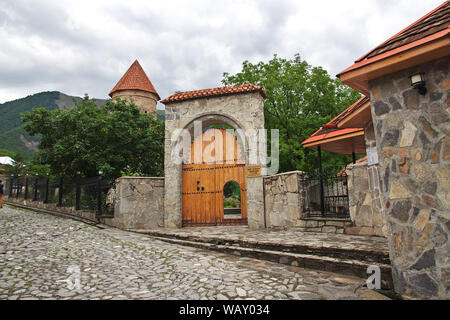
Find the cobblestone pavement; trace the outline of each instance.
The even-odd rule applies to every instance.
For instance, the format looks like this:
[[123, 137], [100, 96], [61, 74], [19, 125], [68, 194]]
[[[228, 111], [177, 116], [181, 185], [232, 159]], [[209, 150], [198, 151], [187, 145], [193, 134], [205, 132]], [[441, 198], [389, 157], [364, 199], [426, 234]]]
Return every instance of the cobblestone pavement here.
[[246, 227], [239, 226], [235, 227], [223, 227], [220, 226], [211, 228], [205, 227], [191, 227], [179, 229], [164, 229], [142, 230], [137, 230], [138, 232], [147, 233], [157, 232], [163, 235], [192, 236], [205, 239], [218, 238], [230, 240], [245, 240], [246, 242], [294, 245], [300, 244], [311, 247], [336, 248], [354, 250], [366, 250], [388, 254], [389, 252], [387, 239], [382, 237], [341, 234], [335, 234], [311, 232], [305, 232], [293, 229], [285, 230], [250, 230]]
[[102, 229], [73, 220], [5, 207], [0, 210], [0, 299], [189, 299], [358, 299], [357, 289], [365, 280], [329, 273], [302, 269], [259, 260], [244, 258], [161, 242], [143, 235], [110, 228]]

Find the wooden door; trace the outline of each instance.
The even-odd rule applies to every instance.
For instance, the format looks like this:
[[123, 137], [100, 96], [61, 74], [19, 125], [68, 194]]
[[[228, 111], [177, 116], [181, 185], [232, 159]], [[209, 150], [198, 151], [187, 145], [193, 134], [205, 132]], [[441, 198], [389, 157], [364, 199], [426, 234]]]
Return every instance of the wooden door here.
[[[243, 159], [241, 149], [237, 139], [232, 133], [222, 129], [209, 129], [193, 141], [190, 154], [191, 164], [182, 164], [182, 222], [183, 226], [239, 225], [247, 224], [247, 212], [246, 179], [245, 160]], [[239, 184], [241, 191], [241, 217], [238, 219], [224, 219], [223, 188], [228, 181], [235, 181]], [[201, 152], [201, 156], [195, 154], [196, 150]]]

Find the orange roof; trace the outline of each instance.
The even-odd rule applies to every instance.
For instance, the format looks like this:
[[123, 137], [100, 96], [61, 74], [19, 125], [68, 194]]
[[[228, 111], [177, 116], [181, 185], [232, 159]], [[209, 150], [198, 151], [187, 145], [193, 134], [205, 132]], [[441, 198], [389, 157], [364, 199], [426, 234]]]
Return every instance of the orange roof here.
[[139, 63], [137, 59], [135, 61], [114, 87], [109, 94], [112, 98], [113, 93], [123, 90], [139, 90], [149, 92], [155, 94], [160, 101], [160, 98], [156, 90]]
[[338, 125], [339, 123], [340, 122], [351, 114], [356, 111], [367, 102], [370, 101], [368, 100], [370, 99], [365, 96], [364, 96], [361, 98], [349, 107], [336, 117], [326, 124], [329, 125], [333, 124]]
[[[443, 4], [395, 35], [360, 58], [356, 60], [353, 65], [338, 74], [342, 81], [362, 92], [367, 93], [367, 80], [372, 78], [381, 76], [387, 73], [390, 73], [427, 61], [426, 54], [430, 59], [434, 59], [447, 55], [449, 51], [449, 43], [448, 39], [450, 34], [450, 0], [446, 0]], [[399, 57], [398, 61], [388, 62], [398, 64], [395, 68], [388, 65], [381, 65], [377, 68], [373, 67], [367, 71], [370, 75], [363, 76], [363, 74], [350, 76], [351, 71], [360, 70], [367, 66], [383, 61], [387, 61], [394, 56]], [[424, 49], [410, 57], [407, 53], [420, 48]], [[434, 46], [427, 48], [422, 47], [432, 44]], [[398, 55], [405, 53], [403, 57]]]
[[345, 154], [352, 154], [353, 151], [358, 154], [365, 153], [364, 128], [339, 128], [339, 123], [344, 119], [356, 111], [367, 102], [370, 100], [365, 95], [329, 122], [323, 126], [302, 143], [303, 146], [307, 148], [317, 148], [318, 145], [321, 145], [323, 150], [336, 153]]
[[357, 101], [345, 110], [340, 114], [334, 118], [313, 134], [309, 138], [302, 142], [303, 145], [307, 144], [321, 140], [329, 139], [329, 138], [343, 135], [359, 131], [364, 130], [363, 128], [353, 128], [339, 129], [338, 126], [339, 122], [341, 121], [351, 114], [357, 110], [370, 99], [364, 96]]
[[208, 89], [175, 93], [169, 97], [160, 102], [166, 104], [183, 101], [202, 98], [215, 97], [229, 95], [242, 93], [259, 92], [263, 98], [267, 98], [265, 91], [259, 86], [247, 83], [245, 84], [230, 86]]
[[302, 145], [312, 144], [311, 143], [329, 139], [353, 133], [362, 132], [360, 131], [364, 132], [364, 128], [349, 128], [343, 129], [329, 130], [321, 128], [309, 138], [302, 142]]

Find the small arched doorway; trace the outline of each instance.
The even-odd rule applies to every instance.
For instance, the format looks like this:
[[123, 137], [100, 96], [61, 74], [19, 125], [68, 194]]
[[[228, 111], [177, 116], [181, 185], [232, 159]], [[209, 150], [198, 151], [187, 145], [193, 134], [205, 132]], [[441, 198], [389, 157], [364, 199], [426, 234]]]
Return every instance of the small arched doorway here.
[[223, 191], [223, 195], [224, 219], [241, 219], [241, 189], [240, 184], [233, 180], [231, 180], [224, 184]]
[[[206, 130], [192, 142], [189, 155], [190, 163], [182, 165], [182, 226], [242, 225], [247, 225], [246, 167], [243, 152], [236, 136], [227, 130], [214, 128]], [[224, 188], [229, 181], [234, 181], [238, 186], [240, 191], [239, 216], [224, 215], [224, 200]], [[234, 184], [234, 192], [236, 192]]]

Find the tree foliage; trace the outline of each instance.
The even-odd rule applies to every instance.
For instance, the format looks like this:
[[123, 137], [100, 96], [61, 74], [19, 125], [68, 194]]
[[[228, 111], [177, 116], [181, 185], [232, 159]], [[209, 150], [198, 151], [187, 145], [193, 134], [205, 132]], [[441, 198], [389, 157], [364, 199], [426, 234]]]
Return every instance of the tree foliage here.
[[59, 175], [74, 176], [79, 172], [84, 176], [96, 176], [100, 170], [105, 177], [113, 179], [121, 176], [122, 172], [135, 173], [142, 175], [159, 176], [163, 174], [164, 123], [151, 114], [141, 114], [136, 106], [123, 100], [111, 101], [99, 107], [86, 96], [76, 104], [76, 108], [69, 110], [49, 110], [42, 108], [36, 108], [24, 114], [22, 119], [25, 123], [24, 128], [31, 135], [40, 134], [41, 138], [35, 162], [49, 165], [52, 174]]
[[[312, 67], [297, 54], [290, 60], [281, 58], [276, 55], [268, 62], [260, 62], [254, 65], [248, 61], [243, 62], [242, 71], [234, 75], [224, 72], [222, 81], [224, 85], [233, 85], [251, 83], [263, 87], [268, 95], [264, 103], [266, 129], [279, 129], [280, 137], [280, 171], [285, 172], [295, 170], [312, 171], [317, 169], [317, 151], [303, 148], [300, 143], [361, 97], [359, 93], [343, 84], [337, 79], [332, 78], [322, 67]], [[333, 154], [324, 152], [323, 157], [324, 170], [336, 172], [351, 161], [351, 157]]]

